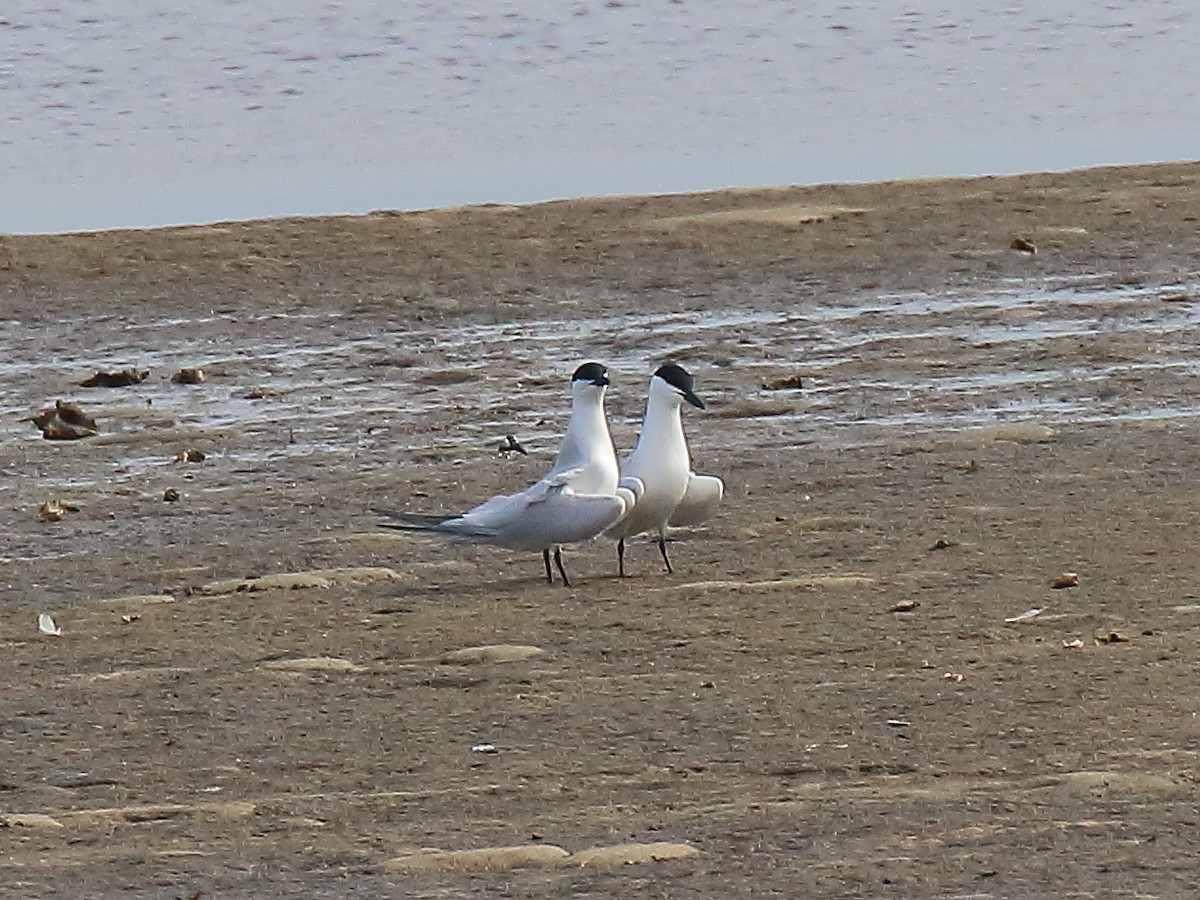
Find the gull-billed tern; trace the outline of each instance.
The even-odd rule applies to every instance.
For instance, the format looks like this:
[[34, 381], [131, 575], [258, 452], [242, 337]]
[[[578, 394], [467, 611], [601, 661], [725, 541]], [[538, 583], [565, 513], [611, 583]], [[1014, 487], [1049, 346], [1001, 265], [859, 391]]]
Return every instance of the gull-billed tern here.
[[693, 377], [679, 365], [667, 364], [657, 369], [651, 379], [643, 424], [634, 451], [621, 464], [621, 486], [635, 492], [636, 502], [621, 520], [606, 532], [607, 536], [617, 538], [619, 576], [624, 576], [625, 539], [647, 531], [657, 534], [657, 542], [668, 573], [673, 571], [666, 547], [668, 525], [694, 525], [710, 517], [723, 498], [724, 484], [719, 477], [693, 473], [681, 417], [681, 406], [685, 402], [703, 410], [704, 404], [695, 393]]
[[462, 514], [432, 515], [379, 510], [383, 527], [440, 533], [456, 539], [524, 551], [542, 551], [547, 581], [552, 584], [551, 553], [564, 585], [571, 586], [562, 562], [561, 546], [594, 538], [618, 521], [634, 504], [642, 489], [635, 477], [618, 486], [619, 469], [604, 409], [604, 398], [609, 381], [605, 367], [592, 361], [577, 368], [572, 378], [572, 414], [554, 466], [547, 475], [520, 493], [496, 496]]

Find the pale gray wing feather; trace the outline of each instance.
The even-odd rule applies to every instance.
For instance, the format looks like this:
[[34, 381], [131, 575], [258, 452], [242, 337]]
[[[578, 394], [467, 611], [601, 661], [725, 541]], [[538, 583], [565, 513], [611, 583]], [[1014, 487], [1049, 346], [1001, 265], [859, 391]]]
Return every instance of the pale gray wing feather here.
[[501, 528], [514, 517], [521, 515], [530, 504], [540, 502], [553, 491], [567, 485], [570, 479], [580, 472], [581, 468], [577, 467], [556, 473], [552, 473], [520, 492], [512, 495], [497, 495], [487, 500], [463, 514], [453, 521], [466, 523], [487, 529]]
[[593, 538], [612, 525], [625, 513], [626, 501], [619, 495], [588, 495], [576, 494], [568, 487], [559, 487], [548, 492], [536, 501], [529, 504], [520, 516], [515, 516], [502, 530], [501, 539], [508, 545], [526, 546], [535, 549], [554, 545], [575, 543]]
[[646, 488], [645, 482], [641, 478], [632, 476], [625, 476], [620, 479], [619, 483], [619, 487], [629, 491], [632, 496], [634, 504], [638, 500], [645, 494]]
[[622, 513], [616, 524], [625, 519], [634, 508], [646, 491], [645, 483], [638, 477], [627, 476], [620, 479], [616, 493], [623, 501], [625, 505]]
[[718, 477], [691, 473], [684, 496], [670, 517], [669, 524], [673, 526], [684, 526], [697, 525], [711, 517], [715, 512], [723, 497], [724, 487], [723, 481]]

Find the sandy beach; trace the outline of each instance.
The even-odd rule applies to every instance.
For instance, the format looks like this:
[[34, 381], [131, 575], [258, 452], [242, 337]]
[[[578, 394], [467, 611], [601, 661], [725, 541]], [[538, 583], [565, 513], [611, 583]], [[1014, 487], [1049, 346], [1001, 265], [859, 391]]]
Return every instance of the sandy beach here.
[[[1180, 897], [1196, 893], [1196, 648], [1200, 638], [1200, 559], [1191, 547], [1200, 513], [1195, 347], [1200, 336], [1200, 162], [1021, 176], [729, 191], [48, 236], [0, 236], [2, 575], [0, 579], [0, 897]], [[684, 417], [697, 467], [724, 477], [729, 493], [716, 519], [678, 534], [669, 576], [649, 542], [630, 548], [631, 578], [618, 579], [611, 541], [568, 549], [573, 589], [543, 583], [540, 558], [377, 530], [369, 508], [456, 509], [529, 483], [549, 464], [566, 415], [570, 370], [590, 357], [614, 368], [609, 410], [620, 450], [633, 446], [650, 371], [668, 357], [689, 367], [709, 408]], [[45, 442], [29, 419], [61, 398], [96, 416], [97, 436]], [[149, 374], [130, 387], [81, 388], [88, 375], [132, 366]], [[526, 458], [496, 452], [508, 432], [530, 448]], [[173, 384], [172, 373], [202, 367], [202, 383]], [[62, 635], [39, 634], [37, 614], [51, 613]]]

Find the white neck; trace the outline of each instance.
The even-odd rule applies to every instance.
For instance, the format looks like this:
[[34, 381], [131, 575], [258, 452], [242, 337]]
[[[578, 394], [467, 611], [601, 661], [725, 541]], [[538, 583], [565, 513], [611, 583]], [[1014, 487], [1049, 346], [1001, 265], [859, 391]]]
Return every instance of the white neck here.
[[619, 477], [617, 460], [604, 409], [602, 393], [592, 391], [585, 394], [581, 390], [573, 399], [571, 417], [552, 471], [558, 471], [583, 466], [589, 467], [588, 477], [576, 484], [581, 493], [613, 493]]
[[647, 402], [646, 410], [641, 431], [633, 455], [647, 454], [651, 456], [658, 456], [670, 454], [669, 458], [688, 460], [688, 452], [683, 429], [680, 404], [671, 398], [657, 396], [652, 392]]

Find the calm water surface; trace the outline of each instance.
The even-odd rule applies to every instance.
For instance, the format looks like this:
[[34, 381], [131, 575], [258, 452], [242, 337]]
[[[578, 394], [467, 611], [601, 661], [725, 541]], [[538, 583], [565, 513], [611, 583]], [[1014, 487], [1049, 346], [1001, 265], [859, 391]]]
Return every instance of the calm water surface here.
[[521, 2], [349, 2], [221, 0], [186, 4], [172, 0], [8, 0], [0, 15], [0, 231], [23, 232], [147, 225], [286, 214], [313, 214], [484, 202], [519, 202], [567, 196], [1047, 169], [1200, 157], [1200, 12], [1189, 0], [1048, 0], [1006, 3], [699, 0], [525, 0]]

